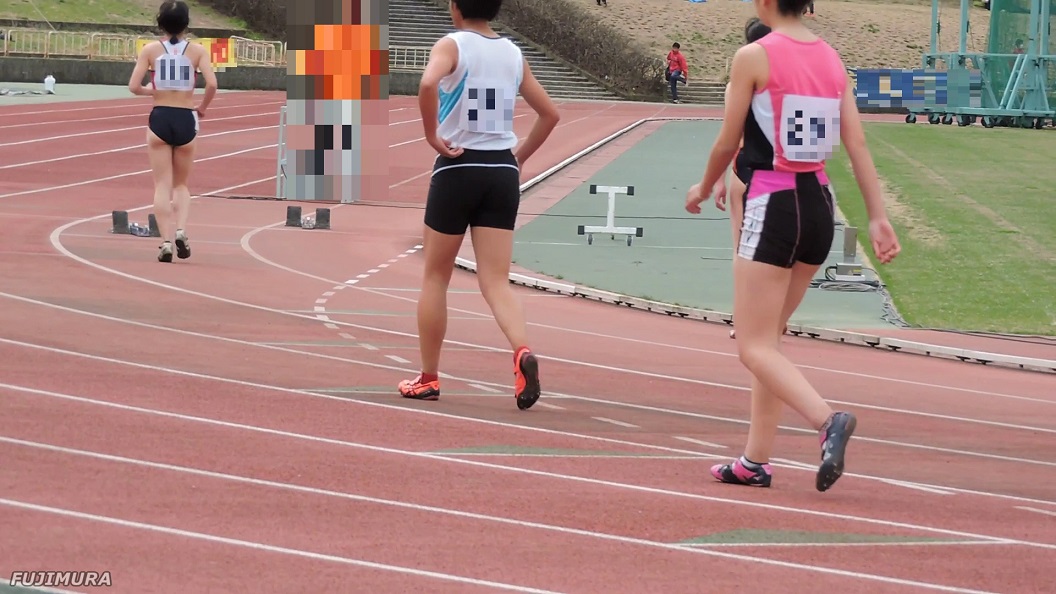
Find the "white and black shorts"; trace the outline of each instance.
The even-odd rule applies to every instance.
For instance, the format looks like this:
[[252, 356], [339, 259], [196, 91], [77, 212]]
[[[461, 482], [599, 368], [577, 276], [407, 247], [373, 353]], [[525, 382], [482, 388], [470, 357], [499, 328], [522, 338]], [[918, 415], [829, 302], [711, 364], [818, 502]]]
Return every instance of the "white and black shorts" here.
[[789, 269], [797, 262], [819, 266], [826, 261], [834, 239], [835, 207], [829, 180], [823, 171], [804, 173], [781, 172], [768, 170], [753, 170], [744, 197], [744, 214], [737, 254], [743, 258]]

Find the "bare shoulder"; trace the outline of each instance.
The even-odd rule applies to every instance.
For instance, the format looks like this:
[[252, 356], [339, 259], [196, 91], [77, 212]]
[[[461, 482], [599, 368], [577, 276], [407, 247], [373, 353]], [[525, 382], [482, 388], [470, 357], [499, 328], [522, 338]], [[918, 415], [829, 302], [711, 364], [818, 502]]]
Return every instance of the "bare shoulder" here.
[[735, 54], [734, 60], [743, 63], [755, 63], [766, 60], [767, 54], [765, 48], [757, 42], [753, 42], [740, 47]]
[[164, 49], [162, 42], [155, 40], [155, 41], [145, 44], [141, 50], [141, 55], [146, 57], [151, 64], [156, 58], [164, 53]]

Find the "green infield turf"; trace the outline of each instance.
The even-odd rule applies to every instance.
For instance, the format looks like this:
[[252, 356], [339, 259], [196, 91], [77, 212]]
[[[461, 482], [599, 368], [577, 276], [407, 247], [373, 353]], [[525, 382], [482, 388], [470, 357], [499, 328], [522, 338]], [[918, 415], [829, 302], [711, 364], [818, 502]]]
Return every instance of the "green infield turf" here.
[[[865, 250], [869, 260], [888, 286], [898, 310], [908, 323], [924, 327], [995, 332], [1056, 335], [1056, 131], [927, 125], [866, 124], [868, 143], [884, 185], [889, 212], [904, 248], [895, 263], [879, 268], [868, 245]], [[864, 231], [868, 226], [865, 209], [845, 152], [830, 160], [829, 172], [835, 187], [840, 208], [851, 223]], [[862, 232], [861, 243], [869, 241]]]

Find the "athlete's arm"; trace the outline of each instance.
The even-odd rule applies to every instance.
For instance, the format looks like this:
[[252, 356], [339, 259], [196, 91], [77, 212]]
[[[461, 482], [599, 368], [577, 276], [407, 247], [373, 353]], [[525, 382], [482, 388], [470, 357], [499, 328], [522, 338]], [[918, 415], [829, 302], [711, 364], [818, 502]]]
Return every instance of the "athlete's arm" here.
[[889, 263], [900, 251], [900, 246], [894, 230], [888, 219], [885, 208], [878, 174], [868, 148], [859, 112], [855, 100], [853, 85], [849, 80], [841, 103], [840, 126], [841, 142], [847, 150], [855, 177], [864, 200], [870, 222], [869, 233], [874, 252], [883, 264]]
[[523, 76], [519, 91], [521, 95], [532, 109], [537, 113], [538, 117], [530, 133], [521, 146], [517, 149], [516, 158], [519, 165], [523, 167], [524, 162], [535, 153], [557, 125], [560, 119], [559, 112], [549, 96], [532, 72], [526, 59], [523, 64]]
[[207, 108], [215, 96], [218, 88], [218, 84], [215, 73], [212, 67], [210, 54], [202, 45], [197, 46], [199, 54], [198, 67], [203, 77], [205, 84], [204, 96], [196, 109], [200, 116], [204, 116]]
[[130, 78], [128, 86], [130, 92], [138, 96], [149, 96], [154, 94], [154, 88], [143, 86], [143, 81], [149, 66], [148, 46], [144, 46], [139, 55], [137, 61]]
[[724, 114], [723, 125], [710, 153], [703, 181], [691, 189], [687, 201], [687, 210], [695, 213], [699, 212], [699, 204], [708, 197], [716, 183], [733, 161], [739, 148], [743, 135], [745, 121], [755, 89], [756, 83], [766, 65], [765, 50], [755, 44], [750, 44], [739, 49], [732, 60]]
[[870, 220], [886, 217], [877, 171], [868, 149], [860, 116], [855, 100], [853, 85], [849, 80], [841, 102], [840, 125], [841, 142], [846, 150], [851, 161], [853, 170], [862, 194]]
[[453, 149], [449, 147], [444, 139], [438, 138], [437, 131], [439, 124], [439, 85], [442, 78], [452, 73], [457, 65], [458, 55], [458, 48], [456, 42], [451, 38], [443, 37], [432, 48], [429, 60], [421, 78], [418, 95], [419, 105], [423, 126], [425, 139], [439, 154], [449, 157], [458, 156], [462, 152], [461, 148]]
[[[727, 169], [724, 169], [718, 180], [711, 190], [714, 195], [716, 207], [720, 210], [726, 210], [727, 187], [725, 181], [728, 174]], [[728, 82], [724, 92], [724, 104], [728, 104], [730, 99], [730, 86]], [[734, 157], [731, 161], [728, 168], [729, 172], [733, 172], [736, 167], [736, 157], [737, 153], [735, 152]], [[738, 152], [743, 146], [743, 136], [741, 140], [738, 144]]]

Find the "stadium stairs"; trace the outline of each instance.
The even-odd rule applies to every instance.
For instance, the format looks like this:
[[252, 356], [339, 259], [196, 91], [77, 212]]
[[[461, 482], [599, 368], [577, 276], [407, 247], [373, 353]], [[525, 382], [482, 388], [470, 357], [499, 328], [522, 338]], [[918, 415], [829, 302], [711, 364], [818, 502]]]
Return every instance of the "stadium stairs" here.
[[[605, 100], [617, 100], [621, 98], [570, 65], [551, 57], [507, 29], [496, 27], [497, 32], [510, 39], [520, 47], [537, 79], [554, 99]], [[430, 47], [443, 36], [453, 31], [449, 14], [430, 0], [389, 0], [389, 46]], [[398, 69], [399, 65], [390, 59], [392, 69]]]

